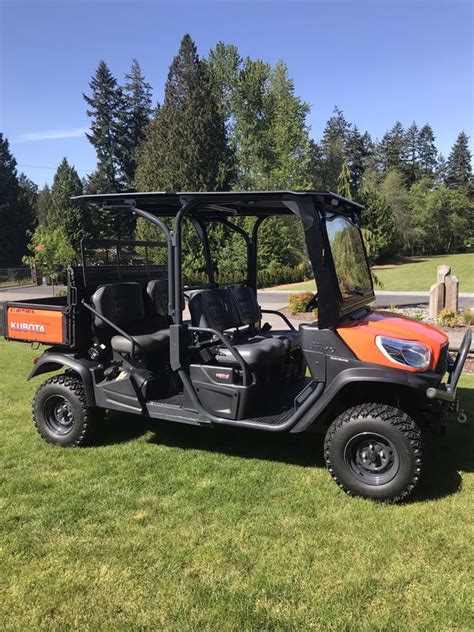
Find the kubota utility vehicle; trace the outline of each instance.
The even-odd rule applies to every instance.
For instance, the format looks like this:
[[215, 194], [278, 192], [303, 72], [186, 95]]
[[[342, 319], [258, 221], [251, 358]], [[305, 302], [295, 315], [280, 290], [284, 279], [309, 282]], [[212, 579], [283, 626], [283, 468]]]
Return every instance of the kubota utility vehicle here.
[[[45, 441], [62, 446], [78, 446], [85, 441], [97, 412], [105, 409], [200, 426], [228, 426], [272, 432], [301, 432], [321, 428], [325, 433], [324, 457], [332, 477], [346, 492], [389, 502], [401, 500], [413, 490], [422, 472], [422, 433], [427, 429], [444, 430], [448, 409], [456, 404], [456, 387], [470, 346], [471, 332], [467, 332], [455, 361], [448, 354], [448, 336], [435, 328], [399, 315], [370, 309], [375, 295], [358, 218], [363, 207], [332, 193], [321, 191], [281, 192], [174, 193], [129, 193], [81, 197], [88, 203], [98, 203], [117, 213], [134, 213], [160, 228], [164, 241], [147, 242], [83, 240], [80, 262], [68, 269], [68, 296], [6, 304], [6, 338], [48, 344], [49, 348], [37, 359], [29, 378], [64, 368], [66, 372], [48, 379], [37, 391], [33, 406], [34, 423]], [[318, 322], [300, 324], [298, 331], [280, 312], [282, 328], [274, 329], [264, 322], [264, 313], [257, 301], [258, 231], [268, 217], [294, 215], [301, 224], [318, 291], [306, 309], [318, 308]], [[209, 238], [215, 226], [238, 233], [246, 244], [247, 264], [244, 276], [223, 284], [217, 272]], [[189, 286], [182, 274], [183, 226], [199, 235], [206, 263], [206, 279], [197, 286]], [[243, 229], [253, 223], [236, 219], [249, 216], [256, 219], [250, 232]], [[187, 302], [191, 321], [182, 316]]]

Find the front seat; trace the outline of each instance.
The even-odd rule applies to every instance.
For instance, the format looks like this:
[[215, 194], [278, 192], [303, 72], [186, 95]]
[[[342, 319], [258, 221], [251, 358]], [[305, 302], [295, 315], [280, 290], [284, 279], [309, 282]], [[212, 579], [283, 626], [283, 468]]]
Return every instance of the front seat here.
[[[244, 324], [240, 318], [233, 300], [231, 292], [227, 289], [220, 288], [212, 290], [198, 290], [190, 293], [189, 306], [193, 326], [209, 328], [222, 332], [231, 329], [235, 329]], [[232, 344], [250, 367], [263, 366], [267, 367], [280, 361], [286, 353], [286, 346], [281, 340], [259, 336], [251, 337], [241, 332], [234, 332], [230, 334]], [[224, 346], [217, 343], [215, 360], [219, 363], [228, 366], [238, 366], [238, 363], [230, 351]]]

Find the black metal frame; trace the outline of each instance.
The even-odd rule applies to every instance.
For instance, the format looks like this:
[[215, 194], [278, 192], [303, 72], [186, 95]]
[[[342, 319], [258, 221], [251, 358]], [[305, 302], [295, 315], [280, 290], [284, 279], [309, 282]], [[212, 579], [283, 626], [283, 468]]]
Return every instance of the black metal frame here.
[[[203, 244], [209, 287], [217, 287], [207, 232], [207, 225], [218, 222], [242, 236], [247, 244], [247, 272], [246, 285], [257, 291], [257, 268], [258, 232], [263, 220], [273, 216], [297, 216], [302, 223], [309, 256], [317, 282], [319, 306], [318, 329], [335, 329], [345, 313], [341, 308], [341, 299], [337, 277], [330, 251], [329, 241], [323, 224], [325, 209], [351, 216], [363, 210], [361, 206], [329, 192], [288, 192], [243, 193], [119, 194], [80, 197], [87, 200], [101, 202], [106, 209], [132, 212], [160, 228], [166, 237], [168, 256], [168, 281], [169, 297], [168, 312], [172, 322], [170, 326], [170, 366], [179, 376], [199, 419], [219, 423], [263, 428], [265, 424], [248, 420], [239, 422], [219, 417], [205, 410], [185, 368], [190, 333], [212, 335], [226, 347], [239, 365], [243, 387], [250, 387], [253, 382], [253, 374], [236, 347], [221, 332], [207, 328], [193, 327], [183, 321], [182, 233], [184, 220], [190, 220]], [[294, 413], [280, 423], [269, 424], [268, 430], [281, 431], [290, 428], [299, 420], [325, 389], [324, 381], [314, 383], [314, 391]], [[228, 219], [236, 215], [257, 217], [251, 235]], [[374, 299], [373, 295], [358, 297], [351, 310], [357, 309]], [[295, 328], [284, 315], [273, 310], [262, 310], [262, 313], [274, 313], [279, 315], [290, 329]], [[103, 318], [111, 326], [134, 343], [134, 339]], [[171, 229], [161, 217], [175, 218]], [[87, 303], [85, 307], [100, 317]], [[150, 210], [141, 208], [141, 200]]]
[[[183, 322], [182, 315], [184, 309], [181, 254], [183, 221], [190, 218], [203, 244], [210, 288], [215, 285], [214, 273], [206, 227], [208, 223], [219, 222], [241, 235], [247, 243], [247, 285], [257, 291], [257, 269], [258, 231], [261, 224], [268, 217], [279, 215], [296, 215], [302, 222], [308, 254], [317, 283], [319, 308], [318, 321], [320, 329], [335, 329], [343, 317], [364, 307], [374, 300], [373, 288], [365, 295], [342, 300], [328, 237], [324, 224], [326, 211], [343, 214], [353, 220], [362, 211], [363, 207], [334, 193], [323, 191], [283, 191], [278, 192], [168, 193], [130, 193], [89, 196], [79, 196], [75, 198], [102, 203], [105, 208], [132, 212], [156, 225], [164, 232], [168, 247], [169, 314], [175, 325], [181, 326]], [[251, 234], [229, 221], [229, 215], [253, 216], [257, 218]], [[159, 216], [174, 218], [173, 229], [169, 227]], [[140, 208], [141, 200], [155, 212]], [[364, 245], [364, 253], [367, 261], [367, 256]]]

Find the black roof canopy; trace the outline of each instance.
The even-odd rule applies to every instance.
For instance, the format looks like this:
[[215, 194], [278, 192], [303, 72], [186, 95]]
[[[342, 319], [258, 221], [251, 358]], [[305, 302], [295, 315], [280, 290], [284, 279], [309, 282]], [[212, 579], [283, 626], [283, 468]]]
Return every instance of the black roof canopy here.
[[132, 210], [136, 207], [162, 217], [174, 217], [185, 203], [195, 201], [199, 204], [190, 214], [212, 219], [227, 214], [246, 216], [291, 215], [292, 213], [287, 203], [304, 196], [313, 196], [322, 206], [330, 205], [336, 210], [348, 213], [359, 213], [364, 209], [361, 205], [329, 191], [308, 190], [300, 191], [289, 191], [223, 192], [128, 192], [109, 194], [86, 195], [76, 196], [71, 199], [96, 203], [108, 208], [129, 206]]

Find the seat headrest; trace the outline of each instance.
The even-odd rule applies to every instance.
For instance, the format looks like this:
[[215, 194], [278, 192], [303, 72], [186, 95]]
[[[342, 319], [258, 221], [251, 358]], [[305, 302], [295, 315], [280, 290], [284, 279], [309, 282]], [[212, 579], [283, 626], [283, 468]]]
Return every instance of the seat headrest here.
[[[104, 285], [98, 288], [92, 296], [91, 301], [95, 309], [115, 324], [119, 326], [145, 319], [145, 311], [141, 285], [135, 282], [122, 282]], [[94, 316], [94, 323], [96, 327], [103, 328], [109, 326], [102, 320], [96, 316]]]
[[260, 307], [258, 304], [254, 290], [250, 287], [238, 287], [230, 290], [232, 297], [234, 301], [238, 316], [241, 325], [250, 325], [259, 322], [262, 317]]
[[216, 289], [212, 290], [197, 290], [190, 293], [188, 302], [192, 323], [195, 326], [211, 328], [221, 331], [239, 326], [239, 318], [229, 290], [225, 289]]
[[168, 284], [168, 279], [156, 279], [148, 282], [146, 290], [148, 299], [148, 305], [153, 315], [157, 315], [165, 317], [168, 316], [168, 303], [169, 299]]

